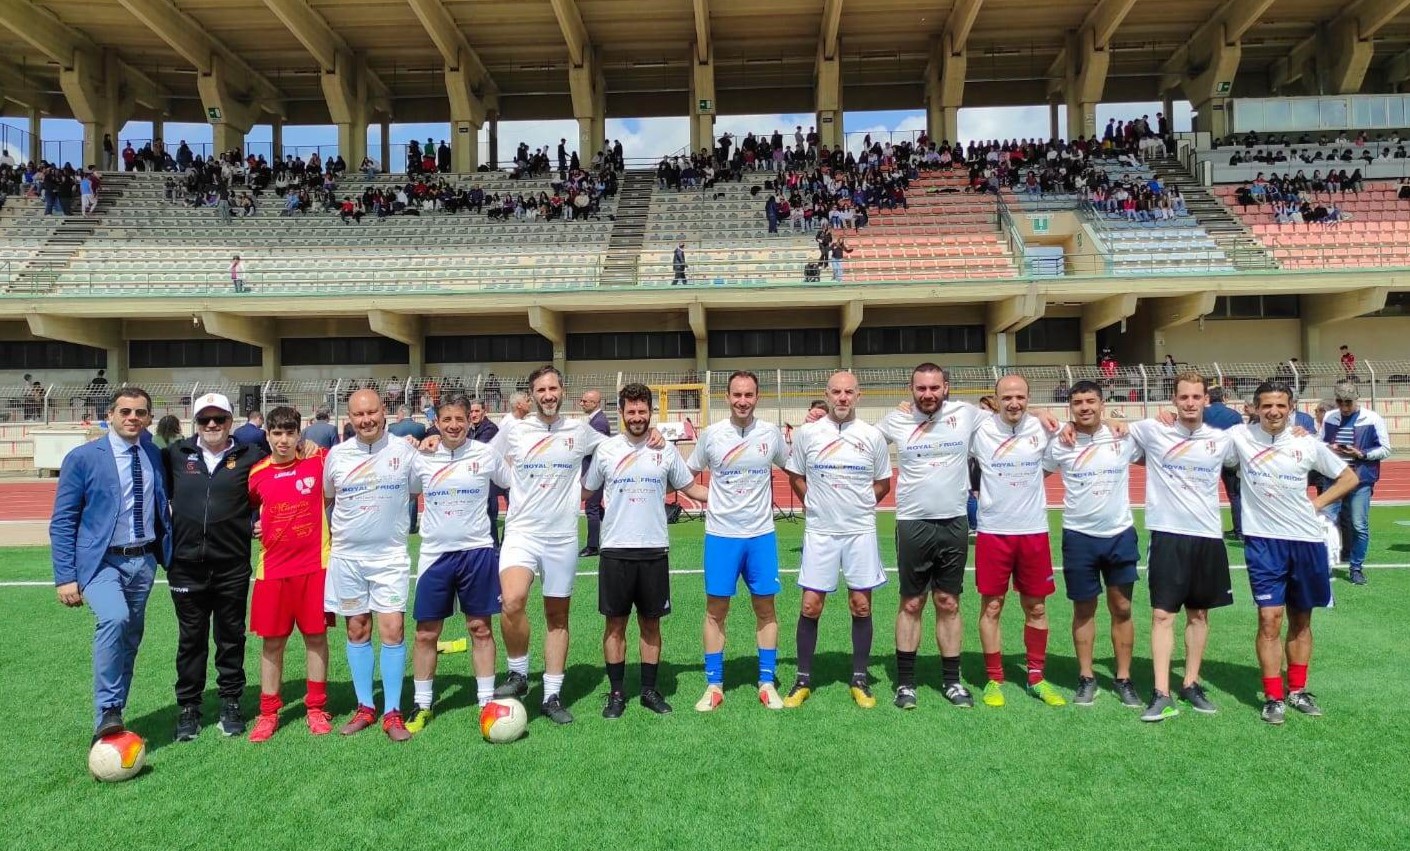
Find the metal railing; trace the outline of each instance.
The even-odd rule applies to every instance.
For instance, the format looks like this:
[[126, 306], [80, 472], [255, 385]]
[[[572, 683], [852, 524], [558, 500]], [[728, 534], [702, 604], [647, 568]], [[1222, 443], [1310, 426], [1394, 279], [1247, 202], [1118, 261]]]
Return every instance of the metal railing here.
[[[170, 414], [189, 420], [192, 400], [207, 392], [225, 393], [240, 415], [257, 408], [266, 411], [277, 405], [293, 405], [309, 420], [317, 409], [325, 406], [335, 418], [344, 415], [348, 398], [359, 389], [374, 389], [391, 409], [405, 403], [414, 415], [425, 417], [427, 408], [443, 395], [456, 390], [483, 401], [493, 414], [507, 411], [513, 393], [529, 390], [524, 370], [507, 375], [479, 369], [459, 369], [445, 375], [239, 382], [228, 379], [141, 385], [153, 398], [154, 419]], [[1235, 406], [1250, 402], [1253, 390], [1265, 380], [1285, 381], [1297, 390], [1300, 409], [1311, 411], [1319, 402], [1330, 398], [1338, 380], [1355, 379], [1365, 404], [1374, 410], [1385, 403], [1410, 404], [1410, 360], [1360, 360], [1351, 374], [1339, 363], [1265, 362], [1219, 362], [1179, 364], [1176, 372], [1194, 368], [1224, 390], [1227, 403]], [[1005, 374], [1021, 374], [1029, 380], [1031, 404], [1043, 408], [1065, 405], [1066, 391], [1079, 380], [1095, 380], [1122, 415], [1145, 417], [1166, 406], [1175, 380], [1161, 365], [1135, 364], [1108, 370], [1085, 364], [1011, 367], [993, 366], [950, 367], [948, 371], [952, 397], [974, 401], [993, 392], [995, 382]], [[732, 369], [663, 371], [651, 369], [602, 373], [569, 369], [564, 378], [564, 411], [576, 410], [576, 398], [589, 388], [601, 391], [610, 410], [615, 392], [627, 383], [638, 382], [657, 387], [671, 385], [666, 415], [703, 425], [729, 415], [726, 387]], [[23, 386], [0, 387], [0, 421], [45, 423], [74, 422], [103, 415], [116, 387], [50, 383], [41, 394]], [[801, 424], [811, 401], [820, 398], [833, 369], [756, 369], [760, 384], [759, 416], [780, 423]], [[879, 417], [909, 394], [909, 368], [854, 368], [864, 393], [863, 418]], [[1399, 445], [1405, 445], [1409, 407], [1400, 416]]]

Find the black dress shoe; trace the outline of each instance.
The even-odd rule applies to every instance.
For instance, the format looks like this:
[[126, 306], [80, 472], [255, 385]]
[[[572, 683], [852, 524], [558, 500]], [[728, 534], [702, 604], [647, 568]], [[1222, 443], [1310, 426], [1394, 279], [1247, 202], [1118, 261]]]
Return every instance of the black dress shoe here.
[[106, 736], [123, 731], [125, 727], [122, 717], [122, 710], [117, 707], [110, 707], [102, 710], [101, 719], [93, 737], [93, 743]]
[[580, 558], [584, 558], [597, 557], [599, 554], [599, 549], [595, 547], [585, 547], [580, 550], [579, 555]]

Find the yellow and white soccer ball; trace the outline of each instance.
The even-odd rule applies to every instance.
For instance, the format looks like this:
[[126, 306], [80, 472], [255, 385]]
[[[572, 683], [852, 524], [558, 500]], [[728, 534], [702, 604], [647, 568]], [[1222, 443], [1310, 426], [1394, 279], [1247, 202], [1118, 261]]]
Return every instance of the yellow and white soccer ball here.
[[139, 735], [130, 731], [120, 731], [101, 738], [92, 745], [88, 759], [88, 767], [93, 777], [102, 782], [118, 782], [130, 779], [138, 774], [145, 764], [146, 751], [145, 742]]
[[501, 744], [512, 742], [522, 737], [526, 730], [528, 719], [526, 710], [521, 702], [513, 698], [491, 700], [482, 710], [480, 717], [480, 729], [483, 737], [488, 743]]

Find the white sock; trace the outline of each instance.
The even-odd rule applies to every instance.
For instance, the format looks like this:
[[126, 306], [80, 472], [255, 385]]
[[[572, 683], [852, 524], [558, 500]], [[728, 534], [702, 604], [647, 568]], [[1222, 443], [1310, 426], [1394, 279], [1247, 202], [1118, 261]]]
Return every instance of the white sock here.
[[495, 689], [495, 677], [493, 675], [486, 677], [476, 677], [477, 696], [478, 702], [481, 707], [485, 706], [493, 697], [493, 693]]
[[414, 680], [414, 701], [415, 705], [424, 709], [428, 709], [432, 707], [433, 699], [433, 680]]
[[508, 657], [508, 665], [509, 671], [517, 673], [527, 677], [529, 669], [529, 657], [527, 655], [519, 657]]
[[549, 674], [545, 673], [543, 677], [544, 695], [544, 701], [546, 702], [553, 697], [559, 695], [565, 678], [565, 674]]

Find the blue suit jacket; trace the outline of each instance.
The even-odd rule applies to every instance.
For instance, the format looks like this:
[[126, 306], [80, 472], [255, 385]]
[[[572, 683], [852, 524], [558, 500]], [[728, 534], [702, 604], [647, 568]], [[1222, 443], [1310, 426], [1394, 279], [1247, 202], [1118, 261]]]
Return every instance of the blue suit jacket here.
[[[50, 528], [54, 585], [78, 582], [81, 591], [91, 581], [105, 558], [120, 510], [121, 487], [108, 435], [71, 450], [62, 463]], [[165, 566], [170, 563], [169, 508], [161, 471], [163, 467], [160, 452], [145, 433], [140, 444], [149, 460], [153, 474], [155, 516], [152, 520], [158, 543], [157, 561]]]

